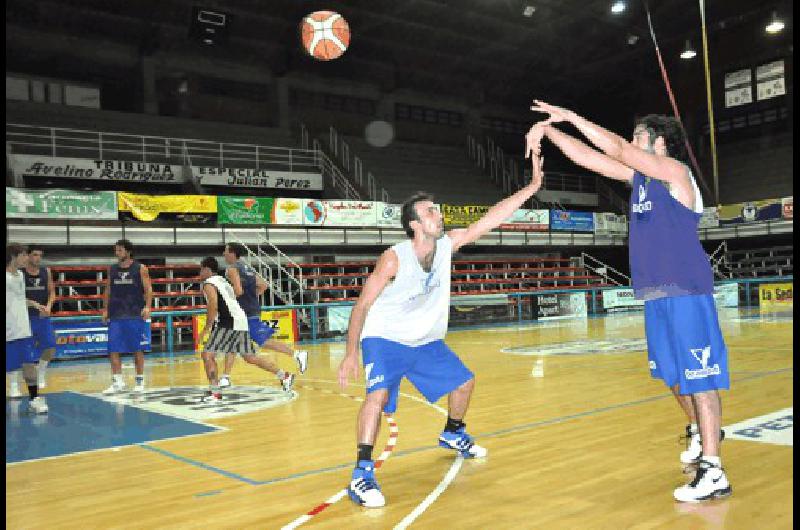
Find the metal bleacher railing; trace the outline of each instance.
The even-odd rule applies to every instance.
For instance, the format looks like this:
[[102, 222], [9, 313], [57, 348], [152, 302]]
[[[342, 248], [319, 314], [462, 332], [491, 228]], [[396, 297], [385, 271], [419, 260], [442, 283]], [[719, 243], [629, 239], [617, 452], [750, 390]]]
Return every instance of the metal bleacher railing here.
[[18, 154], [99, 160], [117, 160], [134, 162], [270, 170], [296, 172], [321, 172], [328, 185], [345, 199], [360, 199], [357, 192], [333, 161], [319, 149], [299, 149], [286, 147], [212, 141], [184, 138], [176, 138], [50, 127], [6, 123], [6, 140], [7, 154]]

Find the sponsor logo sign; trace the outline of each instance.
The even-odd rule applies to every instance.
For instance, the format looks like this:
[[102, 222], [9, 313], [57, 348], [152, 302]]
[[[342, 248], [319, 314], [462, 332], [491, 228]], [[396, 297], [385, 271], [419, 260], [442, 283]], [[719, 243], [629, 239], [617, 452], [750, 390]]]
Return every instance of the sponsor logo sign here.
[[256, 224], [263, 225], [269, 223], [273, 208], [273, 198], [253, 197], [219, 196], [217, 198], [218, 224]]
[[716, 306], [718, 307], [738, 307], [739, 303], [739, 287], [737, 283], [724, 283], [726, 284], [715, 285], [713, 294]]
[[217, 212], [217, 197], [210, 195], [148, 195], [118, 192], [118, 205], [120, 212], [129, 212], [137, 219], [143, 221], [154, 221], [161, 213], [170, 214], [208, 214]]
[[[280, 310], [276, 311], [261, 311], [260, 317], [262, 321], [268, 324], [275, 332], [270, 339], [272, 339], [291, 344], [295, 343], [299, 338], [296, 310]], [[204, 328], [206, 321], [206, 314], [192, 316], [193, 328], [193, 340], [196, 351], [202, 346], [198, 343], [199, 335]]]
[[11, 218], [78, 219], [101, 219], [116, 220], [118, 215], [116, 193], [107, 191], [91, 192], [60, 190], [30, 190], [11, 188], [6, 187], [6, 217]]
[[726, 438], [731, 439], [743, 440], [780, 445], [793, 446], [793, 406], [784, 409], [724, 427]]
[[525, 231], [547, 231], [549, 228], [549, 223], [550, 219], [549, 210], [544, 210], [518, 209], [510, 218], [506, 219], [504, 223], [499, 226], [500, 230]]
[[279, 198], [274, 201], [271, 217], [271, 223], [281, 225], [303, 225], [303, 204], [301, 200], [297, 199], [289, 199]]
[[562, 293], [542, 295], [538, 295], [533, 298], [534, 307], [537, 320], [544, 320], [562, 318], [587, 317], [587, 309], [585, 296], [582, 291], [581, 293]]
[[583, 212], [556, 210], [550, 210], [550, 227], [552, 230], [573, 231], [585, 231], [590, 232], [594, 231], [594, 216], [592, 212]]
[[477, 221], [484, 216], [490, 207], [488, 206], [468, 206], [443, 204], [441, 207], [445, 225], [452, 226], [467, 226]]
[[618, 289], [610, 289], [602, 291], [603, 307], [604, 309], [635, 308], [644, 308], [644, 301], [635, 299], [634, 289], [623, 288]]
[[182, 184], [181, 165], [113, 160], [100, 160], [78, 159], [29, 155], [10, 155], [10, 162], [13, 173], [25, 177], [52, 178], [60, 178], [141, 182], [147, 182], [171, 184]]
[[401, 212], [402, 206], [397, 204], [390, 204], [382, 202], [375, 202], [376, 220], [376, 226], [383, 228], [401, 228]]
[[793, 283], [777, 283], [773, 284], [759, 284], [759, 307], [765, 309], [776, 309], [789, 308], [793, 307]]

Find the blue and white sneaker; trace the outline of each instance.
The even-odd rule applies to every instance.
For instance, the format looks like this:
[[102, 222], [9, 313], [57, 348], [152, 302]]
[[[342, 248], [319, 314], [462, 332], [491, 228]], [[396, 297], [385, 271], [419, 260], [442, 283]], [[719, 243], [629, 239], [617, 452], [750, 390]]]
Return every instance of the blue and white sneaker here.
[[439, 446], [444, 448], [456, 450], [465, 458], [478, 458], [485, 457], [488, 453], [487, 449], [475, 444], [471, 436], [466, 433], [464, 425], [455, 432], [443, 431], [439, 438]]
[[385, 506], [385, 499], [374, 477], [374, 462], [370, 460], [359, 460], [353, 471], [351, 481], [347, 489], [348, 495], [352, 501], [362, 506], [369, 508], [376, 508]]

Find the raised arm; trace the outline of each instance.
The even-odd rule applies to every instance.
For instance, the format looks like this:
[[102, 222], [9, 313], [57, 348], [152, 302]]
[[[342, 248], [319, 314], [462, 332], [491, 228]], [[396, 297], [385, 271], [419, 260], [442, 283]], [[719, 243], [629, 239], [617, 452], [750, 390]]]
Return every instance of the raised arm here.
[[564, 155], [578, 165], [609, 178], [630, 183], [633, 177], [634, 169], [590, 147], [584, 143], [548, 124], [545, 128], [545, 136], [562, 151]]
[[535, 105], [530, 109], [540, 112], [550, 113], [549, 121], [553, 122], [564, 121], [571, 123], [593, 144], [608, 156], [646, 176], [681, 186], [685, 186], [688, 181], [688, 174], [684, 165], [674, 159], [648, 152], [633, 145], [620, 136], [588, 120], [569, 110], [535, 100]]
[[374, 270], [367, 279], [359, 297], [352, 310], [348, 327], [346, 354], [340, 365], [338, 374], [340, 386], [346, 388], [350, 375], [355, 380], [358, 376], [358, 365], [359, 341], [367, 315], [374, 302], [383, 290], [396, 275], [398, 270], [398, 258], [394, 250], [388, 249], [379, 257]]
[[534, 169], [531, 182], [509, 197], [499, 202], [489, 209], [483, 217], [465, 229], [452, 230], [447, 233], [452, 240], [453, 253], [463, 246], [472, 243], [493, 229], [504, 223], [518, 209], [540, 189], [543, 177], [542, 166], [543, 160], [539, 157], [538, 142], [536, 148], [528, 150], [533, 162]]

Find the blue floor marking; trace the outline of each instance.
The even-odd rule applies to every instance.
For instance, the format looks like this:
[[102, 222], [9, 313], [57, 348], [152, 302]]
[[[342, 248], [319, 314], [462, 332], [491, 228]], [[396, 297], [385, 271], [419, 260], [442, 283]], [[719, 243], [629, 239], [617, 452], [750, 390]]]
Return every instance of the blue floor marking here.
[[[210, 466], [194, 460], [183, 457], [174, 453], [146, 445], [141, 445], [140, 447], [154, 451], [171, 458], [211, 471], [219, 473], [226, 477], [241, 481], [251, 485], [258, 486], [273, 484], [352, 467], [353, 461], [329, 467], [312, 470], [262, 481], [251, 479]], [[609, 411], [651, 402], [671, 397], [673, 393], [668, 393], [628, 402], [599, 408], [584, 412], [531, 423], [474, 436], [474, 438], [488, 438], [521, 431], [552, 424], [560, 423]], [[793, 367], [789, 367], [770, 371], [758, 373], [740, 378], [737, 382], [793, 371]], [[423, 446], [393, 453], [393, 457], [399, 457], [439, 448], [439, 445], [433, 446]]]
[[73, 392], [58, 392], [45, 395], [49, 410], [49, 414], [35, 415], [28, 411], [29, 399], [6, 400], [6, 464], [101, 449], [133, 445], [170, 438], [214, 432], [219, 428], [140, 409], [122, 404], [109, 403], [98, 398]]

